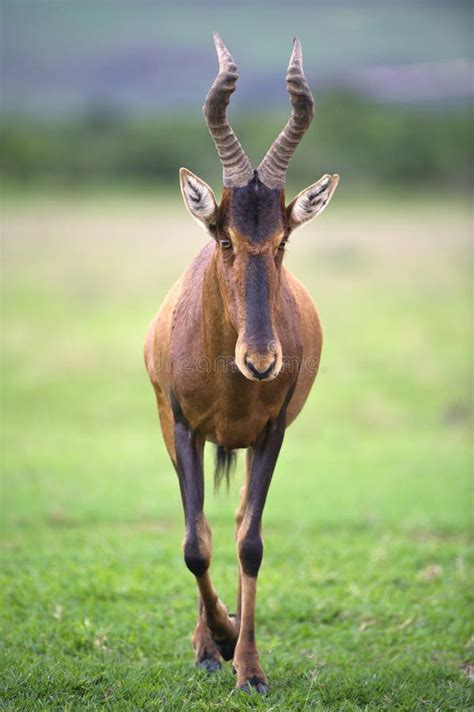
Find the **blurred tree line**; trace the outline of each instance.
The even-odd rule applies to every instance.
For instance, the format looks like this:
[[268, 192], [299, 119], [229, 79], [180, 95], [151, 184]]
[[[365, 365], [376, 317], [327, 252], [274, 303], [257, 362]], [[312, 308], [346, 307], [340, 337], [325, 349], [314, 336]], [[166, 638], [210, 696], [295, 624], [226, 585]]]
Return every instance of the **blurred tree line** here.
[[[220, 183], [220, 169], [215, 151], [201, 115], [185, 109], [169, 115], [128, 116], [106, 108], [94, 108], [88, 114], [41, 120], [16, 114], [7, 114], [0, 120], [1, 176], [8, 182], [25, 185], [50, 184], [74, 185], [107, 183], [176, 184], [178, 167], [184, 165], [215, 185]], [[319, 99], [315, 120], [290, 168], [290, 181], [302, 187], [326, 172], [340, 172], [353, 187], [375, 185], [433, 187], [448, 183], [454, 187], [466, 186], [472, 177], [473, 134], [469, 114], [464, 106], [436, 108], [373, 104], [364, 98], [345, 94], [331, 94]], [[232, 123], [251, 160], [257, 164], [288, 118], [288, 114], [232, 114]]]

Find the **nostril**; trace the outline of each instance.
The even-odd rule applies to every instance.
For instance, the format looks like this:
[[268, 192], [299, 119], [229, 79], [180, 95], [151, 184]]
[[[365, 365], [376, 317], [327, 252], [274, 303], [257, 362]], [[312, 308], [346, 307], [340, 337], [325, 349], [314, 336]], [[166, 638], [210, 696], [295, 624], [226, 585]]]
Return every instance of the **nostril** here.
[[271, 374], [274, 369], [276, 362], [276, 358], [274, 358], [268, 368], [263, 371], [258, 370], [252, 362], [247, 356], [245, 359], [245, 363], [254, 376], [259, 380], [263, 380], [267, 378]]

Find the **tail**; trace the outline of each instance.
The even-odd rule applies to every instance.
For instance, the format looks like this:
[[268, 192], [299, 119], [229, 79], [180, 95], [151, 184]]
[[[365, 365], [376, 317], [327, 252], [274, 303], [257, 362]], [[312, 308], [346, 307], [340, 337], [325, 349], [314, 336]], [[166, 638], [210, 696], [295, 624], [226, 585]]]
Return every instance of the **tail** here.
[[214, 484], [215, 491], [217, 492], [223, 479], [225, 478], [228, 489], [230, 482], [230, 477], [235, 467], [236, 461], [236, 451], [227, 451], [221, 446], [217, 444], [215, 454], [215, 461]]

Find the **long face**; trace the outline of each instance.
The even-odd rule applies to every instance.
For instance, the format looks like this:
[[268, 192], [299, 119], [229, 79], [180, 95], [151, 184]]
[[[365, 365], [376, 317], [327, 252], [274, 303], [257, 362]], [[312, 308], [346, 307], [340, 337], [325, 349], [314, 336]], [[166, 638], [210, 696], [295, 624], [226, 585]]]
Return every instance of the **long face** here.
[[282, 264], [285, 244], [291, 232], [324, 210], [335, 190], [339, 179], [337, 175], [326, 175], [303, 191], [286, 208], [284, 202], [284, 185], [288, 163], [314, 115], [314, 101], [303, 71], [302, 51], [299, 41], [295, 38], [286, 78], [293, 114], [255, 172], [226, 118], [226, 110], [238, 77], [237, 68], [232, 57], [219, 36], [215, 34], [214, 39], [219, 62], [219, 72], [206, 98], [204, 114], [223, 167], [224, 190], [220, 207], [216, 203], [213, 192], [206, 183], [186, 169], [180, 169], [181, 190], [187, 208], [216, 241], [217, 273], [225, 310], [236, 331], [235, 361], [243, 375], [252, 380], [267, 381], [276, 378], [281, 370], [283, 355], [276, 327]]
[[285, 207], [283, 190], [267, 188], [256, 176], [246, 186], [239, 188], [225, 188], [219, 207], [209, 186], [186, 169], [181, 169], [181, 187], [186, 206], [191, 213], [206, 229], [216, 242], [216, 256], [218, 277], [225, 310], [236, 331], [235, 361], [242, 374], [251, 380], [268, 381], [277, 377], [282, 367], [283, 352], [276, 328], [276, 315], [279, 305], [281, 272], [286, 242], [294, 229], [308, 221], [324, 209], [335, 189], [339, 177], [327, 175], [298, 195], [289, 206]]
[[238, 335], [235, 352], [235, 360], [240, 370], [247, 378], [257, 380], [271, 380], [277, 376], [282, 366], [282, 350], [276, 329], [276, 310], [285, 242], [290, 232], [281, 191], [267, 188], [255, 177], [246, 187], [226, 190], [220, 207], [215, 237], [218, 245], [218, 274], [226, 309]]

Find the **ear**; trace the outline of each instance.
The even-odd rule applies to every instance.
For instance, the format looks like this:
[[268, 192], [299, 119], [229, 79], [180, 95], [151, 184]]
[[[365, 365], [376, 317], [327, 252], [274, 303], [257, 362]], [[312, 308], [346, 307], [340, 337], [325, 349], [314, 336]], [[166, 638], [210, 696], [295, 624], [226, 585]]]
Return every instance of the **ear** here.
[[211, 231], [216, 222], [217, 206], [213, 192], [209, 186], [203, 181], [186, 168], [180, 168], [180, 185], [185, 205], [190, 213], [207, 231]]
[[299, 193], [287, 208], [287, 214], [291, 229], [294, 229], [306, 223], [324, 210], [335, 191], [339, 181], [339, 176], [335, 174], [333, 175], [325, 175], [318, 181]]

